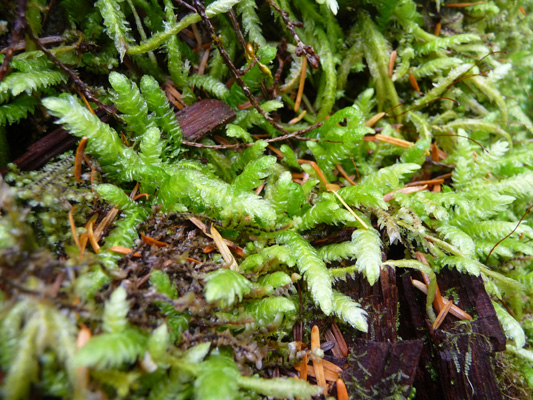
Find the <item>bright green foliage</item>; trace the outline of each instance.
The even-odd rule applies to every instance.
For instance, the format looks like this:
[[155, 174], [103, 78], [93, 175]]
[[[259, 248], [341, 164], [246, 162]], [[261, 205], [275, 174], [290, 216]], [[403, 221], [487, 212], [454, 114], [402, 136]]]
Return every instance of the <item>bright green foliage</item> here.
[[37, 71], [33, 72], [16, 72], [9, 75], [5, 80], [0, 83], [0, 96], [8, 93], [12, 96], [16, 96], [24, 92], [30, 94], [36, 90], [57, 84], [66, 80], [64, 73], [57, 71]]
[[146, 337], [137, 330], [129, 329], [119, 333], [107, 333], [95, 336], [76, 354], [76, 364], [80, 366], [88, 366], [101, 370], [109, 368], [115, 368], [132, 363], [143, 354], [146, 348]]
[[97, 369], [115, 368], [135, 361], [137, 357], [141, 356], [146, 348], [147, 342], [146, 337], [140, 332], [128, 326], [128, 322], [126, 316], [129, 310], [129, 304], [126, 300], [127, 293], [123, 287], [118, 287], [113, 293], [110, 298], [106, 303], [102, 320], [104, 333], [93, 337], [76, 355], [76, 361], [77, 365], [91, 366]]
[[333, 291], [334, 301], [333, 305], [334, 309], [334, 314], [338, 316], [342, 320], [346, 322], [355, 328], [361, 331], [366, 332], [368, 331], [368, 325], [365, 318], [366, 312], [361, 308], [359, 304], [354, 301], [349, 297], [344, 295], [337, 291]]
[[101, 122], [97, 117], [93, 115], [72, 96], [67, 97], [67, 99], [55, 98], [43, 99], [43, 103], [50, 111], [54, 115], [61, 118], [58, 122], [65, 125], [71, 133], [79, 137], [87, 136], [89, 139], [98, 138], [95, 140], [89, 140], [86, 150], [89, 154], [98, 154], [100, 164], [104, 167], [112, 165], [116, 162], [116, 155], [123, 151], [123, 146], [118, 136], [110, 126]]
[[[419, 270], [431, 277], [425, 309], [432, 320], [437, 271], [446, 268], [482, 277], [509, 340], [507, 358], [533, 383], [532, 352], [522, 346], [532, 334], [533, 294], [533, 213], [525, 214], [533, 200], [532, 87], [532, 69], [533, 2], [497, 1], [457, 8], [418, 0], [343, 1], [283, 0], [276, 2], [296, 23], [297, 42], [268, 2], [228, 0], [204, 2], [216, 34], [213, 38], [197, 13], [171, 0], [97, 0], [63, 0], [60, 6], [70, 29], [60, 33], [63, 43], [45, 44], [62, 63], [77, 73], [95, 98], [118, 109], [105, 124], [78, 100], [65, 71], [26, 41], [26, 49], [18, 49], [0, 85], [0, 165], [20, 151], [5, 144], [17, 143], [16, 131], [33, 125], [48, 128], [55, 118], [72, 136], [89, 138], [86, 150], [95, 172], [90, 186], [88, 169], [83, 165], [83, 182], [73, 182], [71, 155], [49, 164], [42, 172], [9, 173], [6, 178], [13, 190], [0, 189], [0, 276], [5, 277], [0, 294], [0, 353], [1, 397], [22, 399], [38, 388], [45, 397], [232, 399], [261, 397], [310, 398], [321, 390], [301, 380], [261, 378], [275, 366], [289, 367], [300, 360], [291, 347], [293, 323], [335, 318], [352, 336], [367, 330], [366, 313], [355, 300], [334, 289], [335, 280], [364, 277], [371, 286], [379, 282], [382, 267]], [[189, 105], [205, 97], [219, 98], [235, 110], [236, 119], [193, 144], [183, 140], [173, 104]], [[114, 206], [119, 212], [99, 238], [100, 252], [85, 248], [83, 259], [69, 227], [68, 215], [73, 205], [78, 237], [86, 232], [87, 219], [98, 213], [96, 228]], [[30, 0], [27, 21], [37, 37], [55, 27], [56, 9], [43, 0]], [[239, 267], [237, 271], [228, 269], [208, 234], [192, 225], [193, 217], [215, 227], [228, 242]], [[278, 130], [255, 108], [240, 109], [249, 101], [214, 42], [221, 43], [260, 107], [286, 131]], [[83, 348], [75, 350], [76, 327], [86, 325], [93, 336]], [[307, 65], [300, 110], [293, 112], [305, 58]], [[247, 45], [245, 50], [228, 13], [234, 8]], [[407, 184], [440, 177], [445, 182], [412, 189]], [[77, 367], [90, 368], [89, 385], [81, 387]], [[147, 245], [139, 233], [164, 241], [165, 246]], [[434, 36], [435, 9], [444, 26], [440, 36]], [[132, 250], [127, 257], [108, 248], [120, 245]], [[367, 122], [379, 112], [386, 113], [371, 128]], [[192, 23], [202, 38], [202, 45], [190, 34]], [[429, 265], [415, 261], [418, 252], [425, 254]], [[409, 78], [416, 77], [421, 93], [414, 91]], [[325, 184], [311, 162], [315, 162], [330, 185]], [[140, 197], [128, 196], [138, 182]], [[398, 57], [389, 71], [393, 48]], [[225, 139], [239, 146], [224, 149]], [[295, 125], [287, 122], [306, 111]], [[390, 259], [401, 249], [404, 259]], [[295, 132], [289, 139], [278, 137]]]
[[319, 387], [313, 386], [300, 379], [292, 378], [275, 378], [266, 380], [261, 378], [240, 376], [238, 379], [239, 385], [243, 389], [249, 390], [268, 396], [279, 398], [286, 398], [290, 399], [299, 398], [309, 398], [312, 396], [320, 395], [321, 391]]
[[7, 104], [0, 105], [0, 126], [9, 124], [13, 124], [17, 122], [21, 119], [26, 117], [29, 113], [33, 113], [36, 105], [36, 102], [34, 98], [26, 95], [22, 95]]
[[223, 83], [216, 79], [208, 75], [200, 75], [196, 74], [191, 76], [188, 80], [190, 84], [194, 86], [202, 89], [219, 99], [227, 99], [230, 93]]
[[100, 12], [104, 20], [104, 24], [106, 28], [106, 32], [113, 40], [116, 48], [120, 55], [120, 59], [122, 60], [131, 41], [131, 37], [129, 33], [130, 28], [129, 28], [128, 23], [120, 5], [121, 1], [111, 0], [98, 0], [96, 5], [100, 10]]
[[353, 222], [355, 220], [353, 216], [333, 199], [331, 195], [323, 195], [323, 197], [310, 209], [301, 217], [301, 221], [298, 225], [298, 229], [304, 231], [322, 223], [337, 224], [349, 222]]
[[510, 343], [518, 349], [523, 348], [526, 342], [526, 338], [523, 330], [518, 322], [498, 303], [493, 301], [493, 305], [497, 315], [501, 323], [507, 338]]
[[[366, 40], [363, 41], [363, 47], [366, 61], [375, 84], [376, 91], [379, 105], [377, 111], [384, 111], [389, 107], [397, 106], [400, 102], [396, 90], [392, 81], [388, 74], [387, 70], [389, 55], [389, 50], [387, 42], [369, 17], [363, 13], [359, 13], [361, 27], [360, 28]], [[397, 107], [396, 112], [400, 111]]]
[[261, 31], [261, 23], [258, 16], [256, 12], [257, 5], [256, 5], [254, 0], [243, 0], [237, 4], [236, 9], [239, 14], [241, 14], [244, 31], [248, 37], [248, 41], [253, 42], [262, 47], [267, 44], [265, 39]]
[[150, 275], [150, 283], [156, 288], [157, 292], [161, 293], [173, 300], [177, 298], [178, 296], [176, 288], [173, 286], [167, 274], [162, 271], [158, 270], [153, 270]]
[[181, 129], [174, 115], [174, 113], [164, 93], [159, 87], [159, 85], [155, 79], [148, 75], [144, 75], [141, 81], [141, 91], [147, 102], [148, 109], [155, 114], [155, 123], [167, 136], [167, 146], [175, 147], [181, 144], [182, 134]]
[[148, 117], [148, 107], [136, 84], [123, 75], [118, 73], [112, 72], [109, 76], [110, 83], [115, 91], [113, 94], [114, 103], [119, 111], [123, 113], [121, 117], [127, 124], [128, 130], [133, 138], [140, 136], [144, 132], [153, 124], [152, 119]]
[[352, 239], [354, 250], [354, 255], [357, 259], [355, 266], [365, 275], [371, 285], [372, 285], [378, 280], [381, 262], [381, 241], [378, 232], [373, 229], [363, 230], [361, 229], [354, 232]]
[[204, 400], [233, 399], [237, 397], [238, 387], [237, 379], [240, 375], [238, 368], [232, 359], [219, 355], [212, 355], [206, 361], [201, 364], [199, 373], [195, 381], [194, 388], [195, 399]]
[[127, 293], [123, 287], [118, 287], [113, 293], [107, 303], [106, 303], [102, 321], [103, 323], [103, 328], [105, 332], [114, 333], [120, 333], [126, 328], [127, 322], [126, 318], [129, 308], [129, 304], [126, 300]]
[[276, 162], [276, 158], [273, 156], [264, 156], [247, 164], [243, 172], [235, 178], [232, 184], [235, 188], [244, 192], [249, 191], [258, 187], [262, 184], [262, 180], [270, 175], [273, 167]]
[[221, 181], [210, 178], [195, 170], [181, 170], [178, 175], [173, 175], [169, 180], [167, 185], [162, 186], [159, 195], [163, 204], [168, 207], [172, 202], [179, 201], [200, 213], [211, 209], [215, 211], [215, 215], [225, 221], [233, 221], [237, 223], [247, 216], [251, 217], [253, 221], [261, 226], [268, 227], [275, 222], [275, 212], [269, 204], [257, 196], [251, 193], [244, 193]]
[[301, 186], [292, 181], [292, 177], [289, 171], [284, 171], [279, 177], [274, 184], [268, 184], [266, 191], [266, 197], [273, 206], [278, 214], [282, 214], [286, 212], [289, 217], [292, 217], [299, 214], [306, 201], [304, 192]]
[[295, 232], [289, 232], [281, 233], [277, 238], [278, 243], [285, 244], [292, 252], [296, 260], [298, 269], [303, 275], [308, 284], [312, 296], [314, 301], [322, 310], [328, 316], [333, 310], [333, 293], [331, 285], [331, 278], [328, 273], [324, 263], [319, 257], [316, 251], [308, 242]]
[[284, 297], [268, 297], [263, 299], [250, 302], [245, 308], [259, 326], [266, 327], [275, 328], [279, 326], [285, 316], [290, 316], [294, 315], [296, 311], [296, 307], [293, 301]]
[[235, 303], [237, 297], [240, 302], [242, 300], [243, 296], [249, 293], [252, 285], [245, 277], [234, 271], [227, 269], [222, 268], [210, 273], [206, 277], [207, 283], [205, 287], [205, 297], [208, 302], [220, 301], [222, 307], [230, 306]]

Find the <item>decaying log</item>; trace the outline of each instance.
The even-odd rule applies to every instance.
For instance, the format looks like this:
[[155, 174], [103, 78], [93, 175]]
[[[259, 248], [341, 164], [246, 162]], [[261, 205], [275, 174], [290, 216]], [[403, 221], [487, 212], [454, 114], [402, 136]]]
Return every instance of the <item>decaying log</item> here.
[[404, 339], [417, 339], [425, 341], [414, 384], [417, 391], [417, 399], [447, 399], [451, 400], [482, 399], [503, 399], [493, 371], [491, 357], [495, 352], [505, 350], [505, 338], [491, 302], [486, 292], [481, 278], [459, 273], [455, 270], [444, 269], [437, 277], [442, 294], [475, 318], [470, 322], [460, 322], [451, 315], [447, 316], [440, 328], [433, 330], [424, 310], [425, 296], [412, 286], [410, 278], [420, 279], [417, 272], [408, 272], [399, 277], [398, 282], [400, 297], [400, 320], [399, 335]]
[[[224, 126], [233, 120], [236, 115], [233, 109], [222, 101], [218, 100], [206, 99], [193, 104], [177, 112], [176, 116], [182, 129], [184, 139], [191, 141], [196, 141]], [[44, 165], [51, 159], [75, 147], [76, 144], [79, 139], [71, 135], [64, 129], [58, 128], [30, 146], [25, 153], [14, 162], [20, 170], [34, 170]], [[109, 122], [110, 117], [102, 111], [98, 111], [97, 116], [104, 122]], [[1, 172], [4, 174], [8, 171], [5, 167]]]
[[344, 370], [343, 377], [353, 398], [376, 399], [409, 397], [423, 346], [422, 340], [418, 340], [397, 342], [397, 316], [398, 293], [396, 283], [396, 272], [391, 266], [381, 271], [380, 280], [371, 287], [364, 276], [357, 274], [355, 279], [349, 278], [338, 286], [342, 292], [360, 303], [368, 313], [369, 330], [354, 341], [350, 334], [345, 336], [350, 348], [350, 355], [347, 368]]
[[418, 272], [388, 269], [382, 271], [379, 282], [371, 287], [361, 274], [347, 280], [339, 285], [339, 290], [358, 301], [368, 313], [369, 331], [363, 335], [349, 330], [345, 336], [350, 349], [350, 356], [344, 369], [343, 377], [353, 398], [375, 399], [408, 397], [413, 385], [416, 390], [416, 399], [428, 399], [432, 400], [503, 399], [493, 370], [491, 358], [495, 352], [505, 350], [505, 337], [489, 297], [486, 292], [481, 278], [445, 269], [438, 275], [437, 279], [442, 295], [473, 316], [475, 320], [462, 322], [452, 315], [447, 315], [439, 329], [433, 330], [432, 325], [425, 312], [426, 296], [412, 285], [411, 278], [422, 280]]
[[410, 393], [423, 344], [422, 340], [406, 341], [393, 343], [387, 342], [375, 342], [367, 340], [357, 339], [354, 344], [348, 368], [344, 370], [343, 377], [353, 398], [360, 399], [408, 398]]
[[368, 312], [367, 319], [369, 328], [367, 333], [362, 334], [361, 338], [378, 342], [396, 342], [397, 338], [396, 326], [397, 320], [397, 314], [398, 294], [396, 284], [396, 272], [392, 267], [388, 267], [382, 270], [379, 281], [372, 286], [369, 285], [367, 280], [362, 274], [357, 274], [355, 279], [349, 278], [344, 282], [340, 282], [338, 286], [339, 290], [361, 304], [361, 306]]

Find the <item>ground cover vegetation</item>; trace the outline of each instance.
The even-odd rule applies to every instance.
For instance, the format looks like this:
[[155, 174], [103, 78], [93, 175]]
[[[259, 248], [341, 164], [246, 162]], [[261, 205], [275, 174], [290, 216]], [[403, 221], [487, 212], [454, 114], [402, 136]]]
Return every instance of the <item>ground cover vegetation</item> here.
[[[46, 397], [76, 398], [225, 399], [269, 397], [306, 399], [324, 392], [342, 394], [341, 382], [320, 379], [323, 351], [309, 328], [294, 334], [293, 327], [329, 317], [349, 336], [368, 330], [366, 309], [336, 288], [348, 276], [363, 275], [371, 286], [377, 283], [384, 267], [421, 270], [427, 282], [417, 284], [427, 292], [426, 312], [436, 329], [449, 310], [437, 289], [436, 273], [446, 268], [482, 277], [508, 340], [505, 363], [517, 386], [533, 388], [533, 219], [533, 121], [533, 1], [498, 0], [470, 3], [412, 0], [265, 0], [172, 1], [168, 0], [23, 0], [1, 3], [0, 40], [0, 167], [4, 167], [22, 153], [25, 146], [59, 125], [81, 141], [77, 150], [65, 153], [37, 171], [20, 171], [11, 164], [0, 182], [0, 376], [2, 398], [11, 399]], [[203, 137], [187, 135], [174, 114], [205, 99], [219, 99], [235, 114], [234, 119]], [[313, 359], [316, 380], [299, 379], [293, 366], [305, 367]], [[402, 248], [401, 256], [390, 258], [392, 248]]]

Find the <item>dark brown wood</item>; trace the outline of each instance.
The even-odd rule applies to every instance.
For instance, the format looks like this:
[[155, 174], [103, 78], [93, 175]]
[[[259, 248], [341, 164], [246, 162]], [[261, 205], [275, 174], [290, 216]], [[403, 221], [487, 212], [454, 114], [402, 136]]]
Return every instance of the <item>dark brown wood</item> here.
[[211, 99], [206, 99], [193, 104], [177, 112], [176, 116], [182, 129], [183, 137], [189, 141], [197, 141], [214, 131], [224, 126], [233, 120], [236, 115], [232, 108], [222, 101]]
[[[39, 168], [45, 164], [51, 159], [75, 147], [75, 143], [80, 139], [71, 135], [65, 130], [59, 127], [27, 148], [27, 151], [13, 162], [21, 170], [27, 171]], [[110, 117], [102, 110], [97, 111], [97, 115], [102, 121], [106, 122], [110, 120]], [[4, 175], [7, 171], [6, 167], [1, 171]]]
[[502, 399], [492, 366], [491, 357], [495, 352], [505, 350], [505, 338], [490, 300], [486, 292], [481, 278], [459, 273], [455, 270], [444, 269], [437, 277], [442, 294], [474, 317], [472, 322], [459, 322], [453, 315], [448, 315], [439, 329], [433, 330], [425, 312], [425, 296], [412, 286], [410, 278], [420, 279], [417, 272], [408, 272], [399, 277], [398, 282], [401, 314], [399, 334], [403, 339], [417, 339], [425, 341], [420, 357], [420, 363], [416, 373], [414, 385], [417, 390], [417, 399], [448, 399], [452, 400], [481, 399]]
[[[177, 112], [176, 116], [183, 132], [183, 137], [190, 141], [195, 141], [200, 139], [231, 122], [236, 115], [232, 108], [225, 103], [219, 100], [202, 100]], [[49, 160], [73, 148], [79, 139], [71, 135], [64, 129], [58, 128], [30, 146], [25, 153], [14, 162], [20, 170], [34, 170], [46, 164]], [[104, 122], [108, 122], [111, 117], [102, 111], [97, 111], [97, 116]], [[1, 170], [2, 175], [7, 172], [7, 168]]]
[[352, 398], [363, 399], [407, 398], [411, 392], [411, 388], [419, 362], [419, 358], [423, 345], [422, 340], [396, 342], [396, 343], [372, 341], [357, 339], [353, 348], [350, 365], [343, 371], [343, 377], [351, 394]]
[[346, 281], [338, 284], [339, 290], [361, 304], [368, 314], [367, 317], [369, 328], [367, 333], [362, 334], [361, 338], [368, 340], [373, 340], [379, 342], [396, 342], [397, 338], [396, 328], [398, 295], [396, 285], [396, 270], [390, 267], [381, 271], [380, 280], [372, 286], [369, 285], [367, 280], [362, 274], [357, 274], [354, 280], [349, 276]]

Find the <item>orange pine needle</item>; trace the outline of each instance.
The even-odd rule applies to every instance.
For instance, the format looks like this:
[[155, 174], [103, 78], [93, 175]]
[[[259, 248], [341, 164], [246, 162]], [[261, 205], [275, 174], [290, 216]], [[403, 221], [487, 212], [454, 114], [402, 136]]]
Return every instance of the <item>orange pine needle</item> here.
[[439, 23], [436, 23], [434, 34], [436, 37], [440, 36], [441, 27], [441, 25], [442, 27], [441, 22], [437, 22]]
[[444, 181], [444, 179], [434, 179], [430, 180], [427, 180], [411, 182], [406, 184], [406, 186], [410, 187], [411, 186], [416, 186], [425, 185], [423, 184], [431, 185], [442, 184]]
[[149, 198], [149, 194], [147, 193], [142, 193], [135, 195], [133, 198], [134, 201], [138, 199], [143, 196], [147, 198], [145, 199], [148, 200]]
[[[106, 250], [126, 255], [130, 255], [134, 250], [123, 246], [113, 246], [109, 248]], [[137, 252], [133, 252], [132, 256], [137, 257], [141, 257], [141, 254]]]
[[336, 167], [337, 169], [350, 184], [355, 185], [356, 185], [356, 182], [355, 182], [351, 179], [343, 168], [340, 164], [337, 164]]
[[78, 238], [75, 224], [73, 216], [73, 212], [77, 207], [77, 205], [76, 205], [72, 207], [69, 212], [69, 222], [74, 240], [77, 247], [81, 250], [79, 238]]
[[365, 121], [365, 126], [369, 127], [373, 127], [377, 122], [383, 118], [386, 114], [385, 112], [381, 112], [371, 117], [366, 123]]
[[337, 399], [340, 400], [349, 400], [349, 398], [346, 386], [343, 380], [339, 378], [336, 382], [337, 394]]
[[85, 249], [88, 242], [88, 240], [87, 233], [83, 233], [80, 237], [79, 239], [80, 241], [80, 258], [83, 258]]
[[[414, 144], [414, 143], [401, 139], [393, 137], [380, 134], [377, 134], [373, 136], [369, 136], [371, 137], [378, 141], [387, 143], [400, 147], [405, 148], [409, 148], [415, 145]], [[365, 141], [366, 139], [368, 137], [365, 137]]]
[[307, 64], [307, 58], [303, 57], [302, 63], [302, 67], [299, 85], [297, 96], [295, 101], [294, 110], [296, 112], [298, 111], [300, 106], [303, 95], [303, 92], [305, 83]]
[[[449, 312], [453, 315], [462, 320], [472, 320], [472, 317], [467, 313], [461, 309], [445, 298], [441, 298], [445, 306], [449, 303], [452, 303], [451, 308]], [[426, 284], [420, 281], [411, 278], [412, 284], [423, 293], [427, 295], [428, 291], [428, 288]]]
[[82, 328], [78, 333], [78, 334], [76, 342], [76, 349], [80, 349], [86, 345], [90, 339], [92, 335], [90, 328], [89, 330], [84, 324]]
[[240, 110], [244, 110], [248, 109], [252, 107], [252, 103], [249, 101], [246, 102], [241, 104], [236, 107]]
[[282, 152], [278, 149], [271, 145], [266, 146], [278, 156], [278, 157], [283, 158], [284, 156]]
[[189, 257], [188, 257], [185, 259], [196, 264], [201, 264], [202, 262], [193, 258]]
[[118, 214], [119, 210], [115, 207], [113, 207], [100, 222], [96, 228], [94, 230], [94, 235], [97, 241], [99, 241], [103, 232], [111, 222], [116, 216]]
[[304, 110], [296, 117], [292, 119], [288, 122], [288, 125], [293, 125], [301, 121], [307, 113], [307, 110]]
[[418, 83], [416, 79], [412, 73], [409, 73], [409, 80], [411, 84], [411, 85], [416, 92], [421, 93], [422, 93], [419, 87]]
[[431, 160], [435, 162], [438, 162], [439, 160], [439, 149], [436, 143], [433, 143], [431, 146]]
[[308, 370], [308, 360], [307, 353], [306, 353], [303, 358], [301, 365], [300, 378], [303, 380], [307, 380]]
[[99, 253], [100, 252], [100, 248], [94, 235], [93, 229], [94, 221], [90, 221], [87, 228], [88, 239], [95, 253]]
[[[443, 302], [443, 298], [441, 294], [439, 289], [438, 284], [435, 284], [436, 288], [435, 295], [433, 303], [433, 306], [439, 314], [444, 307], [445, 303]], [[423, 253], [419, 252], [416, 252], [416, 256], [417, 260], [428, 266], [429, 266], [429, 264]], [[431, 281], [429, 275], [423, 272], [422, 271], [422, 275], [425, 282], [428, 287], [429, 287]]]
[[149, 245], [154, 245], [158, 247], [164, 247], [168, 245], [168, 243], [159, 241], [151, 237], [147, 236], [142, 233], [141, 232], [141, 237], [144, 243], [145, 243]]
[[466, 7], [476, 5], [484, 4], [487, 2], [483, 1], [478, 1], [480, 2], [466, 3], [456, 3], [446, 4], [445, 7], [455, 8]]
[[330, 329], [326, 331], [324, 335], [326, 340], [330, 342], [334, 343], [334, 345], [331, 350], [334, 356], [338, 358], [343, 358], [343, 353], [339, 350], [339, 346], [335, 337], [331, 329]]
[[396, 190], [393, 191], [384, 195], [384, 199], [386, 202], [391, 201], [396, 193], [404, 193], [406, 194], [418, 192], [426, 189], [428, 185], [424, 185], [422, 186], [416, 186], [406, 187]]
[[397, 51], [395, 50], [394, 49], [391, 53], [390, 59], [389, 62], [389, 66], [388, 73], [390, 78], [392, 78], [394, 69], [395, 62], [397, 57]]
[[82, 99], [82, 100], [90, 112], [94, 115], [95, 115], [95, 113], [93, 109], [85, 96], [79, 90], [78, 93]]
[[317, 173], [320, 179], [324, 185], [325, 186], [327, 187], [328, 185], [327, 179], [321, 170], [316, 163], [316, 162], [308, 160], [298, 159], [299, 164], [310, 164]]
[[[318, 386], [322, 387], [325, 395], [327, 395], [327, 386], [325, 377], [323, 364], [321, 359], [314, 359], [313, 362], [314, 371], [316, 376]], [[314, 325], [312, 329], [311, 336], [311, 350], [320, 349], [320, 343], [319, 330], [318, 326]]]
[[332, 333], [333, 333], [335, 337], [339, 347], [339, 350], [343, 353], [343, 357], [347, 357], [349, 353], [349, 349], [345, 340], [338, 326], [334, 321], [331, 326]]
[[439, 328], [446, 316], [450, 310], [453, 304], [452, 302], [447, 302], [444, 307], [439, 313], [432, 326], [434, 330]]
[[209, 253], [215, 250], [217, 248], [211, 245], [208, 245], [201, 251], [205, 254]]
[[351, 161], [352, 160], [357, 176], [357, 177], [359, 181], [361, 180], [358, 170], [357, 166], [353, 158], [353, 156], [350, 156]]
[[[96, 179], [96, 174], [97, 172], [96, 167], [94, 164], [91, 166], [90, 177], [91, 191], [94, 192], [94, 187]], [[94, 198], [95, 203], [96, 202], [96, 198]]]
[[[324, 374], [325, 381], [330, 381], [335, 382], [339, 377], [340, 373], [337, 372], [329, 369], [324, 368], [323, 372]], [[312, 365], [305, 365], [305, 367], [307, 371], [307, 376], [314, 377], [316, 378], [316, 368]], [[304, 367], [304, 366], [303, 362], [293, 367], [302, 375], [302, 371]], [[341, 372], [342, 374], [342, 369]], [[300, 378], [303, 379], [302, 377]]]
[[206, 49], [203, 54], [200, 64], [198, 68], [198, 72], [196, 72], [200, 75], [202, 75], [205, 73], [205, 69], [207, 65], [208, 59], [209, 61], [209, 56], [210, 52], [209, 49]]
[[264, 182], [256, 189], [255, 194], [258, 195], [261, 193], [266, 184], [266, 182]]
[[77, 149], [76, 153], [75, 162], [74, 176], [77, 182], [81, 182], [81, 166], [85, 148], [88, 141], [88, 137], [83, 137], [80, 142]]

